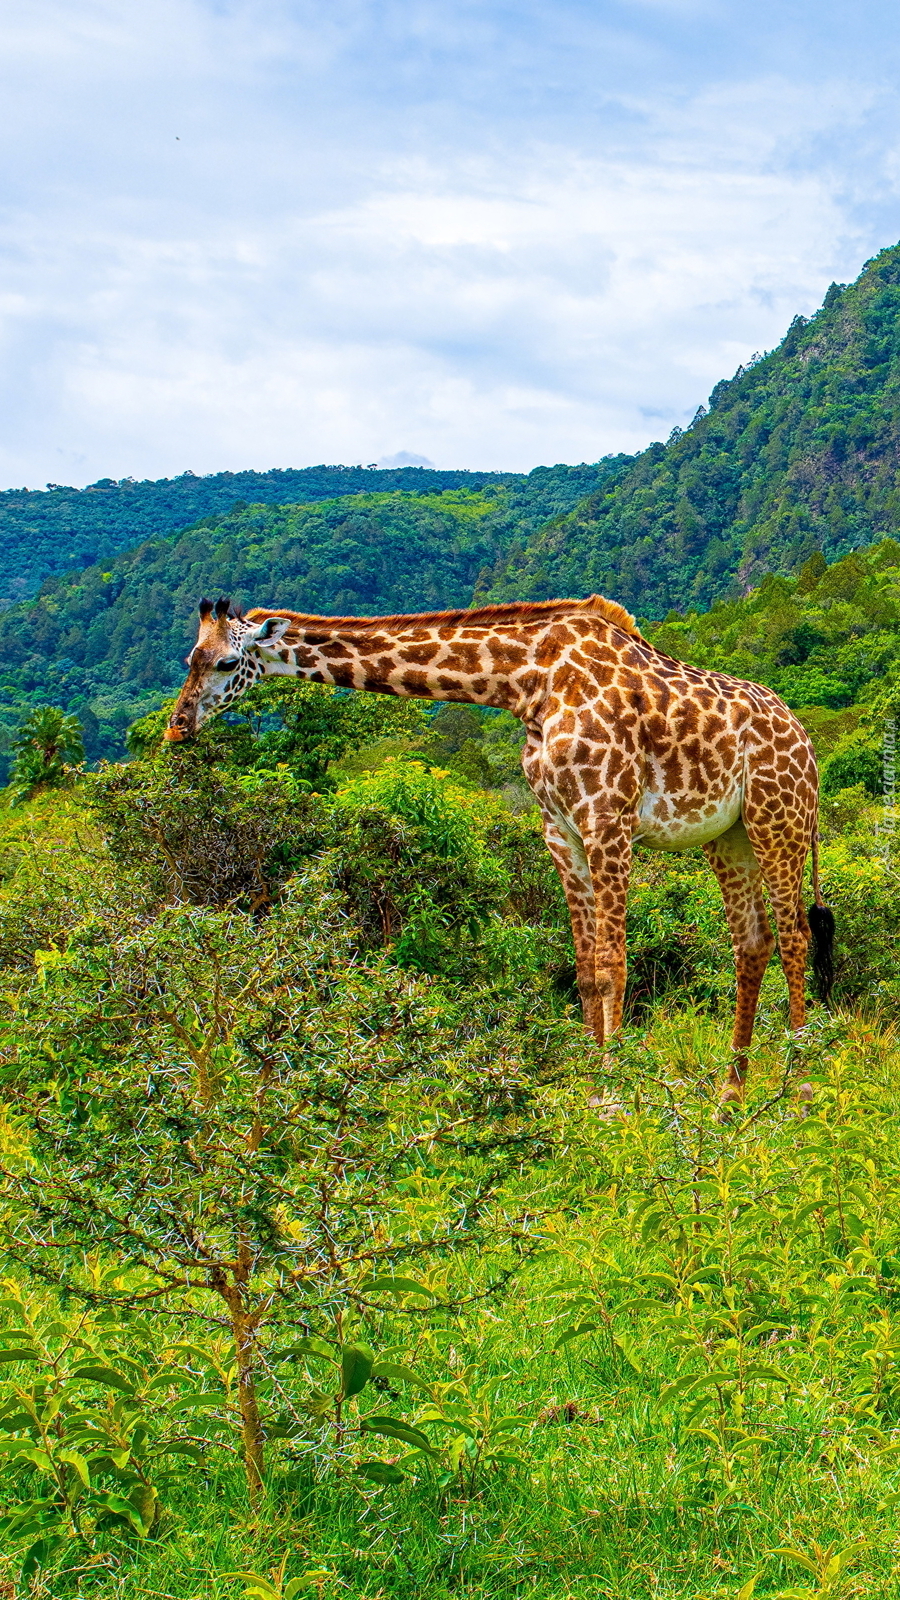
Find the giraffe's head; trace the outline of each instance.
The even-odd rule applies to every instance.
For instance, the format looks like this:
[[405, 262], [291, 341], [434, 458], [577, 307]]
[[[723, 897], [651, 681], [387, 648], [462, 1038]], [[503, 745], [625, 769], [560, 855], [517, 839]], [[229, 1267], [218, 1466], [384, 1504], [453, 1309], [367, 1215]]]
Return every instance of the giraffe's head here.
[[163, 737], [169, 742], [182, 742], [193, 737], [208, 718], [227, 708], [266, 671], [266, 659], [290, 624], [284, 617], [266, 617], [262, 621], [248, 620], [223, 597], [215, 602], [205, 599], [199, 603], [200, 622], [197, 642], [187, 659], [189, 671]]

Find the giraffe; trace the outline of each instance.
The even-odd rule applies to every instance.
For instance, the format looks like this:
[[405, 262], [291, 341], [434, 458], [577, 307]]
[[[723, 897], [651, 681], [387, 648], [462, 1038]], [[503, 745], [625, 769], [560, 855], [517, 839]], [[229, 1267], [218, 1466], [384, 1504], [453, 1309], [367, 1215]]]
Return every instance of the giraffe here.
[[[323, 617], [279, 609], [235, 610], [226, 599], [201, 601], [198, 641], [187, 659], [189, 671], [163, 737], [172, 743], [191, 738], [208, 717], [226, 708], [263, 675], [278, 674], [360, 690], [487, 705], [508, 710], [525, 723], [523, 769], [540, 807], [545, 841], [562, 881], [571, 917], [578, 985], [586, 1027], [603, 1046], [621, 1025], [626, 972], [625, 913], [633, 844], [669, 852], [702, 846], [722, 893], [736, 964], [737, 995], [730, 1070], [721, 1096], [726, 1105], [742, 1099], [759, 991], [775, 943], [764, 894], [771, 903], [789, 999], [790, 1027], [799, 1031], [805, 1023], [805, 963], [811, 936], [819, 995], [829, 998], [834, 920], [819, 891], [817, 848], [818, 781], [814, 753], [806, 732], [784, 703], [765, 687], [679, 662], [650, 645], [622, 606], [595, 594], [589, 598], [488, 606], [467, 610], [368, 618]], [[802, 899], [802, 878], [811, 849], [814, 899], [807, 916]]]

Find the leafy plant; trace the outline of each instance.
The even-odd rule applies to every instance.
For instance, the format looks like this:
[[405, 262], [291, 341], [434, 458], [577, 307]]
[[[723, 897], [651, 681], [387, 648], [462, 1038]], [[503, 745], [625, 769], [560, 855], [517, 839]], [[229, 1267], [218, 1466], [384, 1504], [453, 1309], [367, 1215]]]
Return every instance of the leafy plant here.
[[201, 1462], [206, 1441], [187, 1431], [172, 1401], [179, 1385], [147, 1323], [136, 1319], [126, 1329], [110, 1314], [83, 1312], [71, 1319], [35, 1294], [26, 1297], [8, 1279], [0, 1305], [0, 1372], [0, 1456], [4, 1460], [5, 1505], [0, 1532], [8, 1548], [19, 1549], [24, 1580], [72, 1540], [91, 1547], [98, 1529], [111, 1525], [144, 1539], [158, 1518], [161, 1494], [188, 1469], [188, 1458]]
[[153, 757], [123, 766], [104, 766], [86, 785], [86, 797], [119, 872], [138, 884], [150, 904], [185, 902], [198, 905], [222, 905], [236, 902], [256, 911], [273, 903], [289, 875], [323, 846], [330, 834], [327, 812], [286, 767], [271, 773], [232, 773], [216, 760], [222, 738], [216, 725], [194, 745], [158, 748]]
[[10, 777], [11, 805], [20, 804], [31, 797], [38, 788], [57, 786], [67, 780], [68, 768], [84, 759], [82, 728], [78, 718], [51, 705], [36, 708], [25, 718], [11, 742], [16, 753]]
[[426, 1403], [418, 1407], [410, 1421], [380, 1412], [369, 1413], [360, 1421], [360, 1434], [394, 1440], [408, 1447], [407, 1454], [398, 1461], [364, 1460], [355, 1469], [360, 1476], [381, 1484], [401, 1482], [409, 1469], [433, 1468], [440, 1489], [454, 1488], [464, 1495], [472, 1495], [485, 1474], [500, 1467], [527, 1465], [521, 1453], [521, 1434], [532, 1426], [534, 1417], [519, 1413], [506, 1413], [498, 1409], [497, 1398], [509, 1374], [484, 1379], [471, 1367], [448, 1381], [427, 1383], [411, 1368], [401, 1363], [381, 1361], [374, 1368], [374, 1376], [413, 1386], [427, 1395]]

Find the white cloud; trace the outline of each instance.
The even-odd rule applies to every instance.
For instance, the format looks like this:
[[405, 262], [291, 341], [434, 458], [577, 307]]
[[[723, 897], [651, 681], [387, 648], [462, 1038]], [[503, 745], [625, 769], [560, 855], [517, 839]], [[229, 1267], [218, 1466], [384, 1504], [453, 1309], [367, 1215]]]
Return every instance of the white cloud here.
[[[829, 62], [800, 80], [772, 67], [739, 75], [722, 39], [704, 65], [691, 41], [739, 24], [737, 3], [635, 5], [602, 10], [560, 3], [551, 30], [537, 4], [514, 13], [497, 4], [238, 3], [217, 6], [179, 0], [139, 9], [114, 0], [34, 0], [11, 15], [6, 129], [14, 145], [0, 218], [0, 337], [7, 380], [0, 481], [14, 484], [396, 457], [399, 440], [443, 465], [521, 468], [636, 448], [690, 417], [716, 380], [780, 337], [796, 311], [812, 311], [831, 279], [853, 277], [864, 259], [899, 233], [896, 89], [858, 64], [843, 78]], [[880, 56], [885, 67], [899, 31], [895, 20]]]

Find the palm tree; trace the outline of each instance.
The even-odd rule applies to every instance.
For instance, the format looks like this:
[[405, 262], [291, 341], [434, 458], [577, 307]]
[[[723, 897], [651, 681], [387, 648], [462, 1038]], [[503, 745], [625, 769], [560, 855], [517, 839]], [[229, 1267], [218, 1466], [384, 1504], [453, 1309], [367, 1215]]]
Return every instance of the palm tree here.
[[58, 707], [42, 706], [34, 709], [21, 725], [12, 742], [16, 754], [10, 777], [11, 805], [19, 804], [28, 799], [38, 788], [59, 785], [67, 780], [69, 767], [84, 760], [83, 731], [77, 716], [66, 714]]

